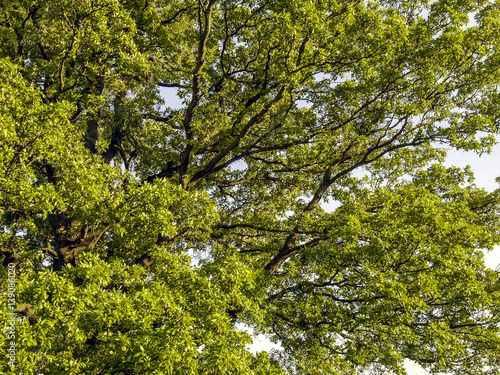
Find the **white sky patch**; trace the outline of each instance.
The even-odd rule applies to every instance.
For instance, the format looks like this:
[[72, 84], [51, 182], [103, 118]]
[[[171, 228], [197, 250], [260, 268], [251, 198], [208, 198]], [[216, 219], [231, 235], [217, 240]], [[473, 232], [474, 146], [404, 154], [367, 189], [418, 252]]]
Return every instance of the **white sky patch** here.
[[494, 191], [495, 189], [499, 188], [499, 184], [494, 180], [498, 177], [500, 177], [500, 144], [496, 144], [492, 149], [492, 153], [488, 154], [479, 155], [471, 151], [449, 150], [445, 163], [448, 166], [455, 166], [463, 168], [469, 165], [471, 166], [475, 176], [475, 184], [479, 187], [483, 188], [490, 192]]
[[253, 341], [252, 345], [248, 345], [246, 349], [255, 354], [255, 353], [263, 351], [269, 352], [274, 349], [275, 350], [280, 350], [283, 348], [279, 345], [273, 343], [266, 338], [263, 334], [255, 335], [254, 330], [245, 324], [241, 323], [237, 323], [236, 326], [238, 330], [246, 332], [252, 335]]
[[175, 110], [180, 109], [181, 109], [186, 106], [183, 103], [183, 99], [179, 98], [177, 94], [178, 90], [179, 89], [175, 88], [160, 87], [159, 89], [161, 95], [165, 102], [165, 107], [167, 107]]

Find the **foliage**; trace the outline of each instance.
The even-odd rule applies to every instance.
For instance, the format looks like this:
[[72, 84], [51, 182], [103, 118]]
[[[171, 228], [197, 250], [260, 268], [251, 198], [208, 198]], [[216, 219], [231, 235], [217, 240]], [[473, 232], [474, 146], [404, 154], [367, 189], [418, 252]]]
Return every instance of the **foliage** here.
[[[403, 359], [415, 360], [430, 371], [473, 374], [500, 373], [500, 272], [485, 267], [482, 254], [500, 242], [499, 191], [489, 193], [474, 186], [471, 171], [444, 167], [445, 146], [487, 153], [499, 131], [500, 33], [499, 4], [492, 1], [322, 1], [59, 0], [13, 0], [0, 3], [0, 160], [2, 312], [13, 313], [8, 297], [11, 264], [15, 264], [15, 313], [2, 318], [1, 346], [16, 345], [16, 367], [0, 361], [2, 374], [307, 374], [404, 373]], [[283, 347], [272, 353], [248, 351], [251, 336], [240, 328], [245, 324]], [[180, 108], [169, 107], [172, 92], [183, 100]], [[8, 316], [18, 317], [13, 339]]]

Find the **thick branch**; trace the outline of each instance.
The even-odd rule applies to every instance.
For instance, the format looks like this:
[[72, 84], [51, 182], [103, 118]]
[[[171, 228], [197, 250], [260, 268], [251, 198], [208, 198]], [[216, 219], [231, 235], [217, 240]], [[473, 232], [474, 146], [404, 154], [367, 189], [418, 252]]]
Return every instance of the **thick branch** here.
[[189, 187], [193, 187], [203, 178], [214, 172], [214, 169], [218, 163], [239, 146], [241, 141], [255, 125], [261, 122], [267, 114], [282, 98], [287, 87], [285, 84], [273, 100], [268, 103], [262, 110], [250, 119], [242, 130], [239, 135], [235, 136], [233, 141], [210, 160], [201, 171], [197, 172], [192, 178], [189, 183]]
[[[193, 133], [190, 125], [196, 108], [200, 99], [200, 76], [205, 60], [206, 46], [211, 29], [212, 13], [216, 0], [211, 0], [205, 12], [204, 23], [204, 28], [201, 32], [202, 24], [200, 15], [200, 36], [198, 46], [198, 51], [197, 62], [193, 74], [192, 95], [191, 100], [186, 111], [183, 124], [187, 140], [187, 144], [185, 149], [181, 156], [181, 161], [179, 169], [179, 174], [182, 181], [186, 173], [189, 165], [193, 146], [190, 142], [193, 138]], [[200, 4], [199, 12], [201, 12], [201, 6]]]

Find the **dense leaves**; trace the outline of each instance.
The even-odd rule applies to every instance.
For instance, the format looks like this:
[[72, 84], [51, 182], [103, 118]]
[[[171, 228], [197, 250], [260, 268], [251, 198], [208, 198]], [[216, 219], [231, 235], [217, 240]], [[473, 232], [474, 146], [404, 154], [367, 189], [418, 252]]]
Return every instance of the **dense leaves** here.
[[[500, 373], [500, 273], [485, 267], [482, 254], [500, 242], [499, 191], [489, 193], [474, 186], [471, 171], [442, 166], [447, 146], [487, 153], [499, 131], [500, 33], [499, 4], [491, 1], [239, 1], [85, 0], [0, 2], [0, 162], [2, 311], [6, 313], [0, 338], [4, 349], [16, 344], [15, 367], [2, 358], [1, 372], [15, 374], [353, 374], [367, 371], [404, 373], [403, 360], [412, 359], [431, 371], [467, 374]], [[264, 334], [283, 348], [272, 353], [250, 353], [251, 338], [242, 325]], [[15, 314], [10, 302], [12, 264], [15, 270]], [[171, 96], [179, 97], [183, 105], [174, 107]], [[14, 336], [10, 316], [18, 317]]]

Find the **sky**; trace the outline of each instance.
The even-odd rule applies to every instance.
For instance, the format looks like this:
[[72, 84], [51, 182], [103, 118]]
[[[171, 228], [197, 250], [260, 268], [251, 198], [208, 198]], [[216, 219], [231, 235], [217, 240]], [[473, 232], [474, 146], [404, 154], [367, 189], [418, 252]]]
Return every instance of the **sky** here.
[[[448, 155], [445, 164], [448, 166], [455, 166], [463, 168], [470, 164], [475, 176], [475, 184], [491, 192], [499, 187], [499, 183], [494, 180], [500, 176], [500, 143], [492, 148], [492, 152], [488, 154], [479, 155], [473, 152], [469, 152], [453, 150], [448, 150]], [[167, 105], [171, 108], [183, 108], [182, 101], [177, 97], [175, 89], [162, 88], [161, 93]], [[254, 338], [253, 344], [249, 349], [254, 352], [265, 350], [268, 351], [274, 348], [279, 349], [278, 345], [273, 344], [262, 335], [260, 335]], [[497, 246], [492, 252], [485, 254], [485, 262], [488, 267], [495, 269], [500, 267], [500, 246]], [[430, 374], [417, 364], [411, 361], [407, 360], [405, 365], [408, 375], [427, 375]], [[249, 331], [244, 325], [240, 325], [240, 329]]]

